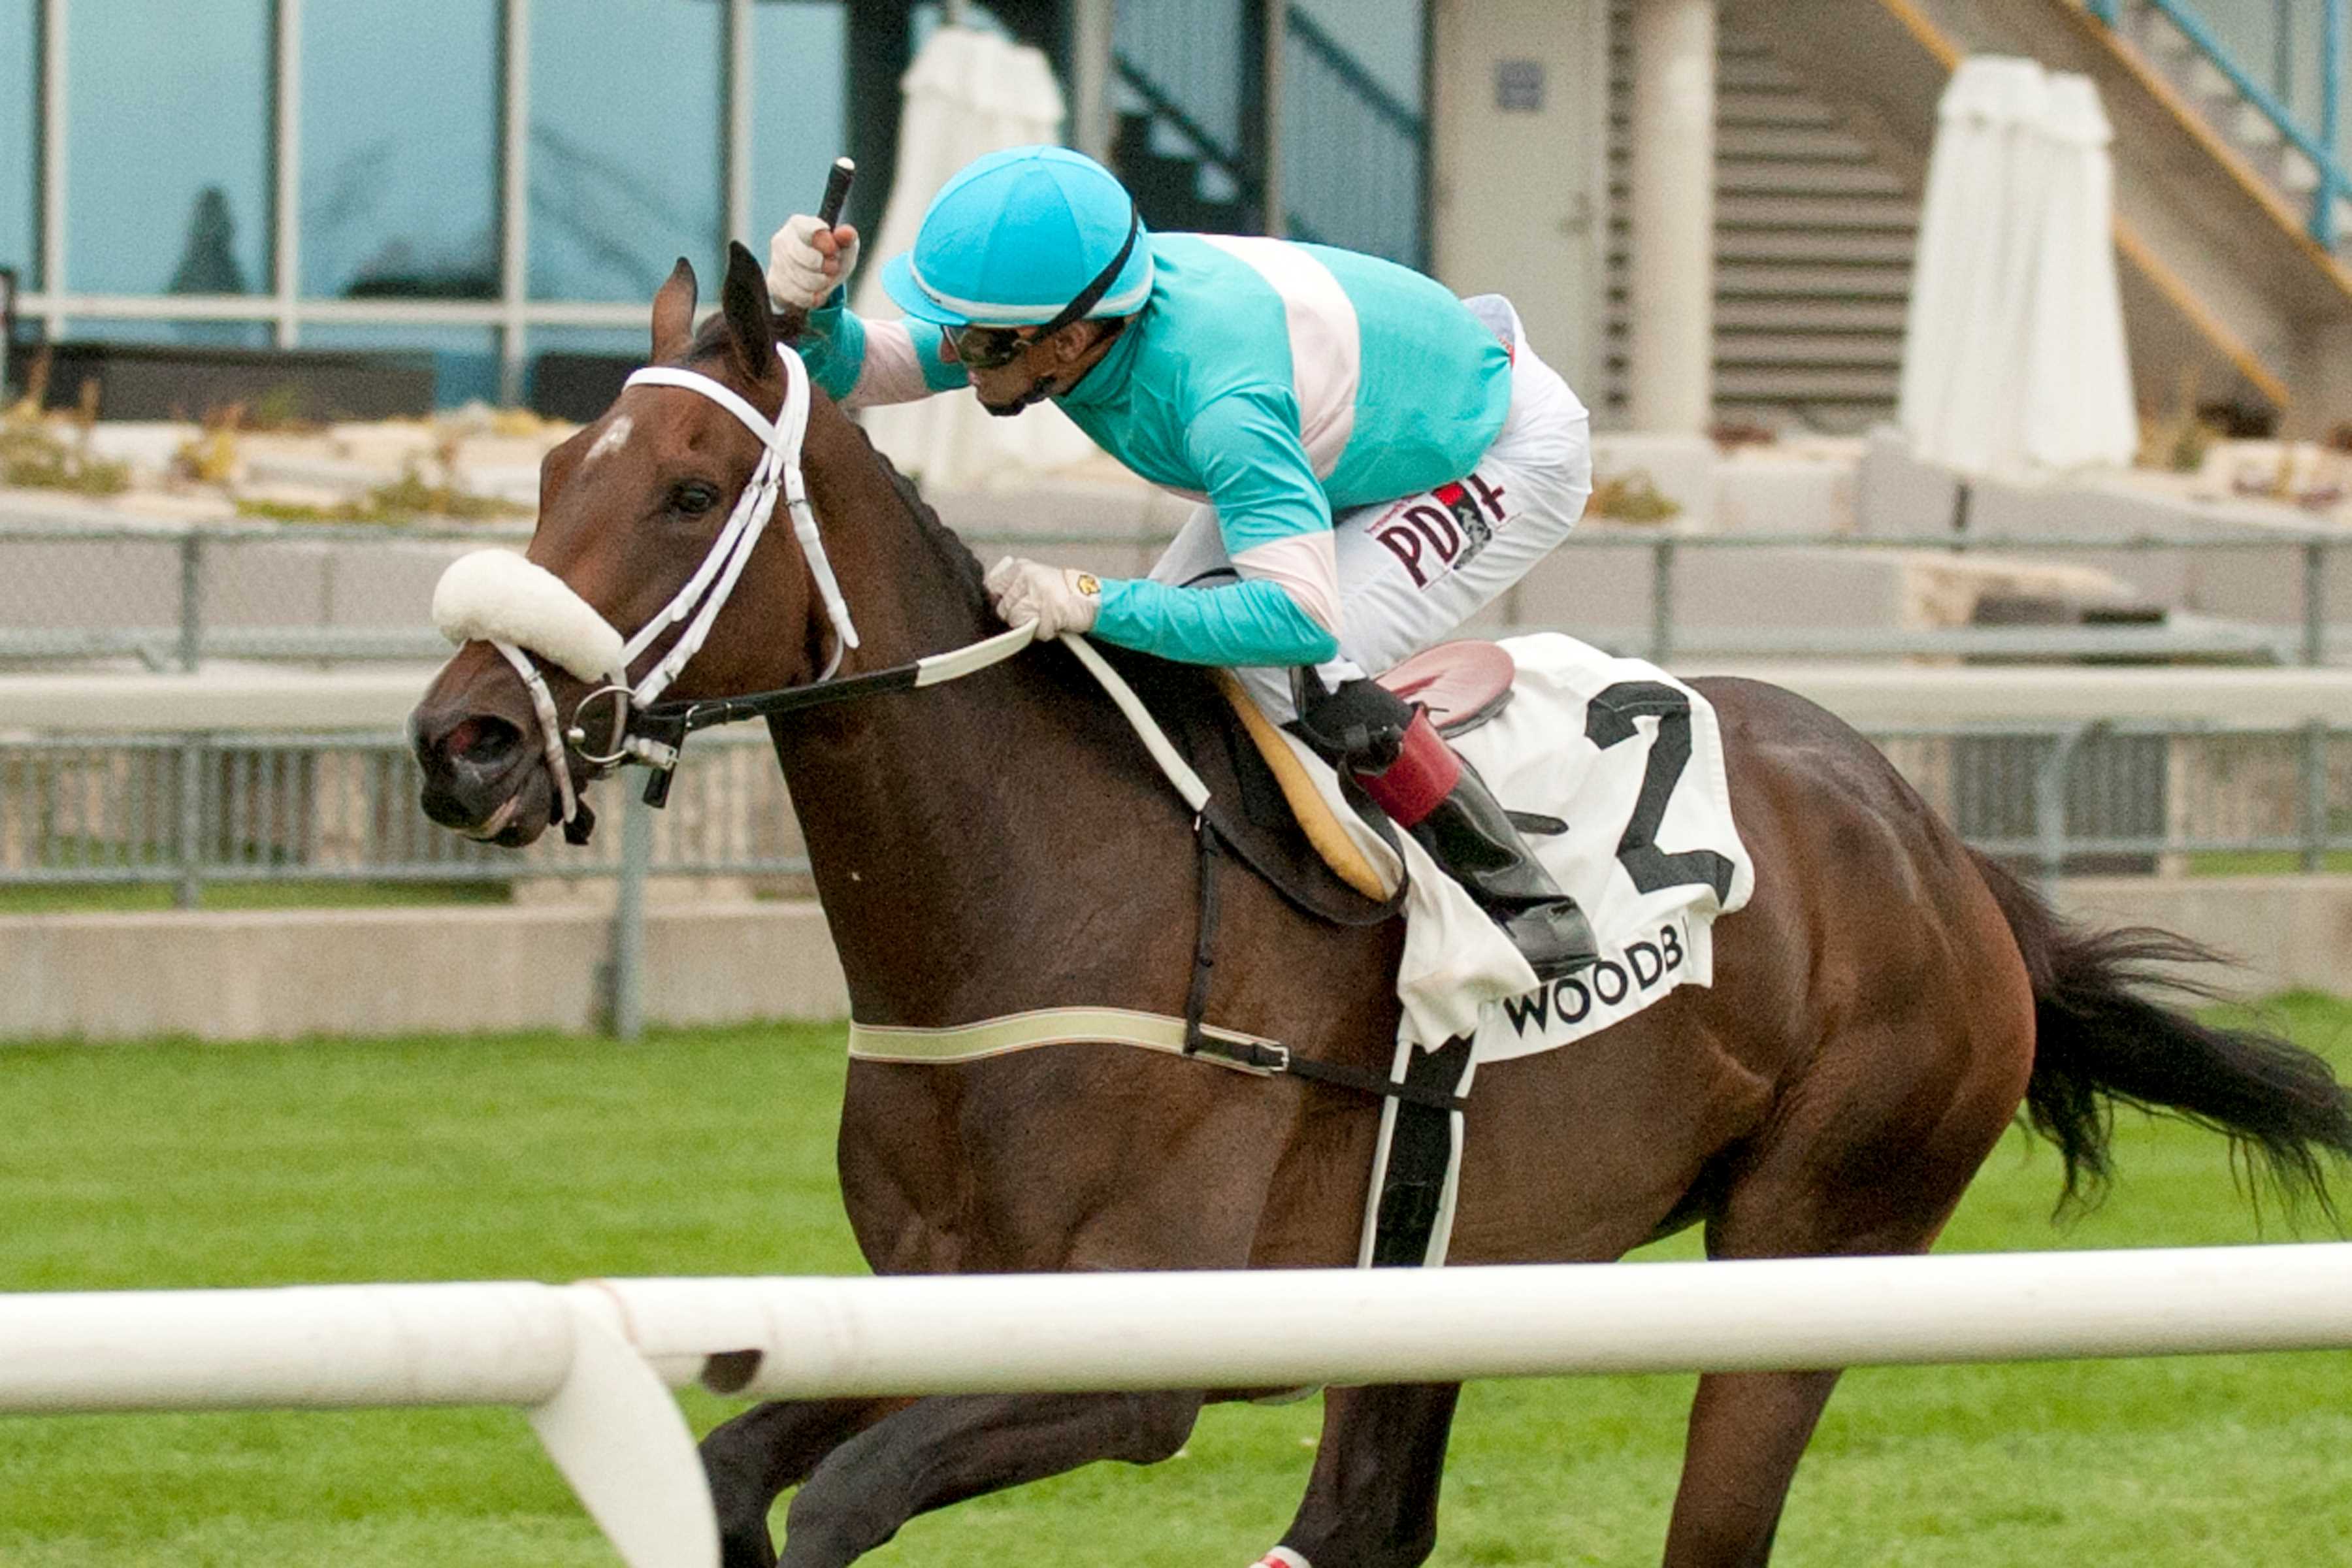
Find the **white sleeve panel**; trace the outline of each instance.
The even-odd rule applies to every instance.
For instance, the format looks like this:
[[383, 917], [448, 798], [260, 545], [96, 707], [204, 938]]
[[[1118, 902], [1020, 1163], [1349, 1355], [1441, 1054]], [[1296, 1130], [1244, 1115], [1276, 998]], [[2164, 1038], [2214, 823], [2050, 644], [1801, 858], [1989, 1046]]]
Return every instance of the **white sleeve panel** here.
[[849, 408], [909, 402], [931, 395], [934, 390], [926, 380], [916, 347], [903, 321], [866, 321], [863, 357], [857, 378], [842, 405]]
[[1244, 579], [1266, 579], [1282, 586], [1318, 624], [1336, 637], [1340, 635], [1341, 621], [1338, 570], [1333, 531], [1328, 529], [1254, 546], [1234, 557], [1233, 565]]
[[1329, 269], [1307, 252], [1288, 242], [1268, 238], [1205, 235], [1197, 237], [1241, 260], [1256, 271], [1282, 300], [1288, 334], [1293, 386], [1298, 407], [1301, 438], [1318, 479], [1329, 478], [1352, 437], [1362, 359], [1360, 327], [1354, 305]]

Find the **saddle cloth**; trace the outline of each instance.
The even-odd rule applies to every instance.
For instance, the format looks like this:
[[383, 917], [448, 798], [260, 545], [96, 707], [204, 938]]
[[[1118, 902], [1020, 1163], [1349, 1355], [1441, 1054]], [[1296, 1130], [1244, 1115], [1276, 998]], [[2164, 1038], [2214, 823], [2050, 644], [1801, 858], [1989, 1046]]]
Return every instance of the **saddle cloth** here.
[[1509, 810], [1563, 820], [1565, 832], [1527, 835], [1538, 858], [1592, 920], [1602, 960], [1588, 971], [1542, 987], [1497, 926], [1408, 836], [1392, 847], [1347, 805], [1334, 771], [1294, 736], [1276, 731], [1360, 853], [1391, 880], [1401, 858], [1410, 877], [1405, 895], [1406, 945], [1397, 984], [1403, 1008], [1399, 1060], [1462, 1035], [1473, 1038], [1473, 1062], [1502, 1060], [1568, 1045], [1632, 1016], [1683, 984], [1712, 982], [1711, 921], [1745, 904], [1753, 889], [1753, 867], [1735, 827], [1717, 717], [1705, 697], [1645, 661], [1615, 658], [1565, 636], [1540, 633], [1499, 643], [1516, 667], [1511, 700], [1452, 742]]

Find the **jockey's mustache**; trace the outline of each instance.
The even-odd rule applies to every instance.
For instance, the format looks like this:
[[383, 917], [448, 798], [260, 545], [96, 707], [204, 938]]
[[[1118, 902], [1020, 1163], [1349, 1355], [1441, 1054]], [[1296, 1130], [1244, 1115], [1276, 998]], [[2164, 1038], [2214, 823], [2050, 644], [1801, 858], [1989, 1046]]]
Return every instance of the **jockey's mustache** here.
[[1001, 417], [1008, 417], [1015, 416], [1052, 395], [1055, 379], [1051, 374], [1038, 377], [1027, 390], [1015, 398], [1006, 402], [992, 401], [981, 395], [978, 400], [988, 414]]

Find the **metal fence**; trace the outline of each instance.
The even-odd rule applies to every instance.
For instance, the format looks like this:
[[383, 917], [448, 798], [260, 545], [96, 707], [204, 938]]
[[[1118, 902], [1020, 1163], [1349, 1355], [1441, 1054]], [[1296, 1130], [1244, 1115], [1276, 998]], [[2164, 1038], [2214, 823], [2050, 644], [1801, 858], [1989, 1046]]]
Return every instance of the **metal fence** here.
[[[806, 894], [808, 862], [786, 790], [761, 728], [739, 725], [698, 741], [662, 813], [608, 789], [601, 805], [617, 819], [583, 849], [551, 834], [520, 853], [477, 844], [426, 823], [417, 805], [421, 776], [400, 734], [194, 733], [80, 739], [0, 738], [0, 889], [167, 886], [181, 908], [200, 905], [208, 887], [263, 883], [477, 884], [506, 888], [517, 899], [604, 879], [614, 910], [604, 1009], [614, 1033], [632, 1038], [642, 1029], [646, 891], [652, 878], [731, 878], [737, 893]], [[2032, 874], [2320, 869], [2352, 847], [2352, 731], [2316, 724], [2283, 731], [2079, 723], [1905, 729], [1874, 737], [1923, 795], [1973, 843]]]
[[[1947, 539], [1794, 532], [1701, 534], [1587, 528], [1559, 546], [1569, 560], [1587, 552], [1633, 552], [1647, 557], [1646, 616], [1633, 625], [1571, 627], [1577, 636], [1613, 652], [1654, 658], [1774, 657], [2204, 659], [2312, 665], [2352, 659], [2352, 625], [2331, 625], [2327, 584], [2352, 536], [2316, 531], [2206, 533], [1973, 535]], [[447, 648], [424, 619], [434, 584], [450, 558], [467, 549], [527, 542], [529, 525], [103, 524], [19, 516], [0, 519], [0, 662], [39, 663], [133, 658], [152, 668], [194, 668], [214, 658], [322, 662], [440, 659]], [[1696, 554], [1761, 549], [2074, 556], [2110, 560], [2168, 552], [2270, 556], [2295, 585], [2293, 618], [2090, 626], [1701, 627], [1683, 623], [1683, 570]], [[967, 532], [975, 549], [1115, 551], [1139, 571], [1170, 535], [1123, 532]]]
[[[426, 823], [417, 806], [420, 775], [402, 736], [268, 733], [0, 739], [0, 886], [145, 884], [169, 887], [192, 906], [208, 885], [268, 881], [493, 883], [609, 878], [624, 870], [617, 833], [601, 833], [591, 848], [571, 848], [552, 835], [522, 853], [478, 845]], [[1883, 731], [1874, 737], [1929, 803], [1979, 847], [2047, 874], [2083, 870], [2181, 868], [2200, 856], [2277, 855], [2315, 870], [2331, 852], [2352, 850], [2352, 728], [2259, 731], [2102, 722], [1953, 726]], [[803, 845], [763, 729], [736, 725], [698, 740], [664, 812], [653, 814], [645, 868], [650, 875], [793, 879], [807, 873]]]
[[[422, 779], [406, 739], [398, 734], [207, 733], [0, 738], [0, 887], [169, 886], [182, 907], [197, 906], [206, 886], [266, 882], [500, 884], [614, 878], [625, 870], [619, 832], [600, 833], [590, 847], [567, 847], [555, 834], [520, 853], [476, 843], [428, 823], [418, 807]], [[667, 810], [654, 815], [646, 868], [655, 875], [783, 879], [789, 887], [808, 869], [788, 795], [761, 729], [736, 726], [700, 739], [675, 785]]]

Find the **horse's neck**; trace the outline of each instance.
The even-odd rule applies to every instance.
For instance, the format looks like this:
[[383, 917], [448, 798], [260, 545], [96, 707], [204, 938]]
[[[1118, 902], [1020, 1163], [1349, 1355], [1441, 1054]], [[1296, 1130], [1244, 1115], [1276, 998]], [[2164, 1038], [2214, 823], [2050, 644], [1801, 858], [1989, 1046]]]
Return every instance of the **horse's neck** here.
[[[961, 1023], [995, 992], [993, 978], [1030, 971], [1079, 924], [1101, 925], [1103, 910], [1072, 904], [1077, 868], [1095, 858], [1088, 838], [1168, 814], [1148, 779], [1080, 739], [1066, 686], [1039, 662], [1060, 654], [1031, 649], [992, 669], [940, 686], [810, 710], [776, 725], [776, 743], [857, 1016], [867, 1022]], [[1003, 629], [978, 595], [959, 548], [920, 524], [853, 435], [817, 442], [814, 428], [810, 485], [860, 637], [859, 667], [878, 668], [964, 646]], [[1180, 832], [1155, 856], [1181, 869], [1188, 848]]]

